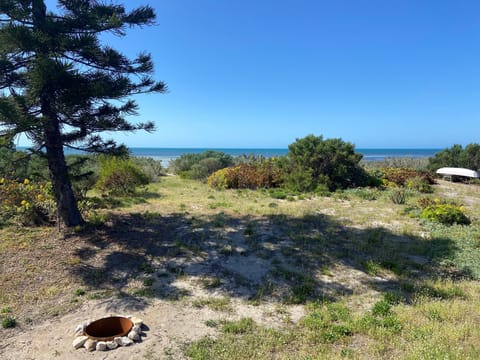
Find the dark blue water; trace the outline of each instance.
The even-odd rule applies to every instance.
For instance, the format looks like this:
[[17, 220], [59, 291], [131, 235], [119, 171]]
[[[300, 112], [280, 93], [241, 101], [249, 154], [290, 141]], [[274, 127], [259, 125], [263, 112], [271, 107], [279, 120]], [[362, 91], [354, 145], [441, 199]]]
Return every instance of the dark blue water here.
[[364, 160], [369, 161], [379, 161], [383, 160], [387, 158], [419, 158], [430, 157], [434, 156], [438, 152], [443, 149], [356, 149], [356, 151], [364, 155]]

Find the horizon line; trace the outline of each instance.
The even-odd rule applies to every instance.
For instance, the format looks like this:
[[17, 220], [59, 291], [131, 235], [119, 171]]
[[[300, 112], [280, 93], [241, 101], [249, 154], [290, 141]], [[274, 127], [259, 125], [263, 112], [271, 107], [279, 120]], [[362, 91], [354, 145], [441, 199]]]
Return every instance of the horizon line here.
[[[211, 150], [220, 149], [232, 149], [241, 150], [245, 149], [272, 150], [288, 150], [288, 146], [286, 147], [224, 147], [216, 146], [218, 147], [200, 146], [128, 146], [127, 144], [127, 148], [146, 149], [208, 149], [213, 149]], [[386, 149], [391, 150], [441, 150], [447, 147], [361, 147], [353, 146], [357, 149], [361, 149], [384, 150]], [[31, 146], [22, 145], [18, 145], [14, 148], [31, 148]]]

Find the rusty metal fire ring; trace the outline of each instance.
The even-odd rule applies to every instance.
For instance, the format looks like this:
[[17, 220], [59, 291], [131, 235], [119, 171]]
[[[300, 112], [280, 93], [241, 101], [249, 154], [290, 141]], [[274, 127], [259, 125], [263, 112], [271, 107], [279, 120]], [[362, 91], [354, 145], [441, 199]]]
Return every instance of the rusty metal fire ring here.
[[117, 316], [111, 316], [113, 317], [102, 318], [92, 322], [85, 329], [83, 333], [91, 339], [102, 341], [110, 341], [117, 337], [121, 337], [127, 335], [131, 330], [133, 326], [133, 322], [129, 319], [125, 317]]

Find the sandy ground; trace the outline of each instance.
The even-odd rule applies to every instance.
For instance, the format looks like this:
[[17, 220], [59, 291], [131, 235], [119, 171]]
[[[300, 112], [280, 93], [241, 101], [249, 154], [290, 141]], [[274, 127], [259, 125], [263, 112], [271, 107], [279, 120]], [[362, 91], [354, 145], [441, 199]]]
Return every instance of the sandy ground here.
[[[274, 283], [272, 294], [281, 293], [285, 281], [278, 276], [271, 278], [277, 262], [287, 269], [294, 265], [296, 247], [274, 224], [259, 220], [255, 223], [256, 239], [253, 244], [245, 235], [246, 224], [232, 218], [220, 229], [210, 224], [202, 224], [203, 228], [188, 227], [186, 219], [168, 216], [151, 219], [120, 215], [115, 226], [71, 239], [75, 247], [65, 247], [64, 239], [46, 238], [38, 249], [27, 248], [20, 259], [38, 257], [38, 271], [51, 270], [50, 277], [58, 283], [70, 276], [73, 280], [80, 276], [86, 282], [90, 281], [90, 275], [100, 271], [115, 271], [116, 283], [100, 277], [107, 289], [118, 285], [123, 290], [142, 282], [143, 274], [130, 273], [145, 261], [159, 274], [170, 266], [185, 272], [182, 276], [156, 277], [157, 296], [148, 299], [131, 297], [81, 301], [77, 308], [58, 316], [44, 315], [30, 326], [22, 321], [13, 329], [0, 329], [0, 360], [84, 359], [184, 359], [184, 346], [205, 336], [216, 336], [218, 329], [206, 325], [207, 320], [235, 320], [248, 316], [259, 324], [274, 327], [284, 326], [287, 322], [296, 322], [306, 314], [302, 305], [284, 305], [280, 312], [278, 297], [255, 306], [249, 300], [259, 287]], [[72, 345], [75, 328], [84, 321], [102, 318], [112, 314], [131, 315], [144, 320], [142, 341], [131, 346], [103, 352], [89, 352], [83, 348], [75, 350]], [[390, 278], [370, 277], [355, 264], [347, 261], [335, 261], [336, 266], [330, 268], [332, 274], [317, 275], [317, 286], [329, 293], [354, 294], [355, 308], [367, 310], [379, 293], [379, 288], [388, 289]], [[199, 308], [192, 305], [194, 299], [224, 296], [229, 298], [232, 311], [216, 311], [206, 306]], [[15, 257], [5, 254], [2, 268], [13, 273], [24, 268]], [[218, 276], [222, 282], [220, 287], [211, 290], [198, 285], [203, 276]], [[456, 186], [456, 198], [467, 204], [479, 205], [469, 198], [470, 187]], [[189, 294], [183, 299], [173, 301], [167, 299], [167, 295], [181, 289]], [[361, 236], [362, 230], [354, 227], [348, 229], [352, 237]], [[450, 193], [451, 184], [441, 181], [439, 189]], [[334, 242], [324, 250], [333, 257], [336, 253]], [[39, 281], [36, 277], [22, 292], [33, 291], [33, 286]], [[347, 230], [332, 223], [330, 227], [334, 226], [341, 236]], [[63, 298], [67, 303], [71, 300], [74, 287]], [[199, 245], [199, 250], [191, 251], [184, 247]], [[303, 261], [308, 254], [299, 253], [296, 258]], [[208, 235], [206, 239], [198, 238], [197, 232]], [[81, 258], [81, 263], [73, 264], [69, 260]], [[425, 259], [409, 259], [422, 265]], [[389, 234], [398, 242], [405, 238]], [[183, 247], [172, 246], [180, 241]], [[318, 231], [313, 223], [311, 231]], [[302, 228], [300, 221], [295, 228]], [[243, 279], [239, 285], [235, 279]], [[158, 234], [163, 236], [158, 242]], [[290, 251], [282, 255], [282, 250]], [[156, 260], [149, 261], [153, 255]]]
[[[241, 303], [235, 304], [235, 311], [231, 313], [223, 313], [214, 311], [208, 308], [198, 309], [181, 302], [171, 302], [159, 300], [154, 300], [142, 310], [138, 310], [136, 304], [119, 300], [91, 301], [85, 303], [78, 309], [62, 317], [48, 320], [42, 324], [31, 328], [19, 328], [8, 331], [0, 342], [0, 358], [6, 360], [76, 359], [184, 359], [181, 346], [207, 335], [215, 336], [216, 330], [204, 324], [208, 320], [236, 319], [246, 316], [252, 317], [256, 322], [271, 326], [279, 326], [283, 320], [273, 313], [273, 305], [265, 304], [261, 306], [246, 305]], [[130, 315], [140, 318], [144, 321], [142, 341], [127, 347], [122, 347], [104, 352], [89, 352], [84, 348], [75, 350], [72, 345], [75, 328], [85, 320], [102, 318], [111, 315]], [[304, 314], [301, 306], [292, 306], [289, 310], [289, 317], [290, 321], [296, 321]]]
[[[146, 308], [142, 311], [135, 311], [135, 306], [121, 303], [114, 304], [109, 300], [108, 302], [88, 302], [84, 304], [76, 311], [59, 318], [49, 320], [35, 328], [12, 331], [13, 335], [0, 343], [0, 354], [2, 359], [58, 359], [134, 359], [147, 358], [151, 355], [155, 358], [167, 358], [167, 354], [171, 353], [174, 359], [182, 359], [181, 353], [177, 347], [178, 339], [193, 339], [208, 333], [210, 329], [205, 326], [200, 322], [191, 322], [191, 316], [195, 314], [179, 311], [178, 305], [160, 302]], [[144, 319], [145, 324], [143, 328], [144, 332], [141, 342], [130, 346], [104, 352], [88, 352], [85, 348], [73, 349], [72, 343], [76, 326], [85, 320], [101, 318], [110, 314], [119, 314], [132, 315]]]

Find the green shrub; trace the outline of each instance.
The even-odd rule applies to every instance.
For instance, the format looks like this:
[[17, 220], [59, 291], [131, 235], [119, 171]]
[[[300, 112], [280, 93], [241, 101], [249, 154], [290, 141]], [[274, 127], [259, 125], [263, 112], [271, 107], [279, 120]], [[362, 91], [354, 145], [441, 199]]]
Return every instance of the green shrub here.
[[372, 314], [376, 316], [381, 316], [383, 317], [391, 314], [391, 305], [388, 301], [384, 300], [382, 300], [375, 303], [372, 309]]
[[[328, 187], [324, 184], [319, 184], [314, 191], [315, 194], [321, 196], [325, 197], [329, 197], [332, 194]], [[342, 191], [338, 191], [338, 194], [342, 193], [340, 192]]]
[[302, 168], [291, 163], [283, 166], [287, 169], [284, 172], [284, 184], [291, 190], [295, 192], [306, 192], [311, 191], [316, 192], [317, 188], [322, 188], [326, 192], [330, 193], [329, 187], [325, 184], [319, 183], [315, 185], [313, 182], [312, 177], [313, 177], [311, 169]]
[[343, 305], [336, 303], [320, 303], [315, 302], [307, 304], [307, 309], [311, 309], [311, 312], [301, 320], [302, 324], [313, 336], [313, 338], [332, 343], [345, 337], [353, 335], [353, 330], [351, 324], [351, 316], [347, 308]]
[[156, 160], [152, 158], [148, 157], [132, 157], [134, 164], [139, 167], [142, 171], [148, 178], [150, 182], [158, 182], [161, 177], [165, 175], [165, 170], [162, 166], [161, 160]]
[[238, 334], [242, 334], [249, 333], [253, 331], [255, 327], [255, 322], [250, 318], [241, 318], [240, 320], [236, 321], [224, 321], [222, 325], [223, 325], [221, 330], [223, 333]]
[[3, 314], [7, 314], [12, 312], [11, 308], [9, 307], [5, 307], [1, 309], [0, 313]]
[[463, 206], [445, 203], [437, 203], [435, 204], [426, 206], [422, 211], [420, 215], [420, 218], [430, 220], [428, 221], [438, 222], [445, 225], [451, 225], [455, 224], [464, 225], [469, 225], [471, 220], [465, 215]]
[[182, 172], [181, 175], [182, 177], [187, 178], [201, 180], [205, 179], [218, 169], [224, 168], [222, 161], [216, 158], [206, 158], [201, 160], [197, 163], [193, 164], [189, 171]]
[[384, 293], [383, 298], [384, 301], [391, 305], [397, 305], [403, 302], [404, 300], [403, 296], [398, 292], [386, 292], [388, 293]]
[[134, 194], [138, 186], [148, 185], [149, 179], [141, 170], [130, 158], [107, 156], [101, 156], [99, 159], [100, 168], [99, 172], [99, 176], [95, 186], [101, 193], [116, 196], [124, 196]]
[[333, 324], [332, 325], [324, 330], [321, 335], [322, 339], [327, 342], [332, 343], [338, 341], [338, 340], [348, 336], [352, 336], [353, 332], [350, 326], [345, 325], [341, 325]]
[[286, 174], [285, 181], [288, 187], [296, 191], [313, 191], [320, 185], [326, 186], [330, 191], [368, 185], [370, 178], [364, 169], [359, 165], [362, 155], [354, 151], [354, 145], [339, 139], [330, 139], [324, 140], [322, 136], [309, 135], [304, 138], [296, 140], [293, 144], [289, 145], [289, 152], [283, 163], [285, 167], [284, 173]]
[[431, 185], [424, 179], [420, 177], [415, 177], [406, 180], [405, 185], [406, 188], [417, 191], [421, 193], [433, 193], [433, 189]]
[[85, 290], [81, 288], [77, 288], [74, 292], [75, 295], [78, 296], [82, 296], [86, 294]]
[[270, 196], [275, 199], [279, 199], [282, 200], [286, 199], [288, 195], [286, 194], [284, 189], [273, 189], [269, 191]]
[[194, 154], [183, 154], [180, 158], [173, 160], [170, 164], [170, 168], [174, 173], [179, 175], [184, 178], [202, 180], [206, 179], [217, 170], [231, 166], [234, 164], [234, 160], [232, 156], [221, 152], [209, 150], [202, 153]]
[[405, 204], [407, 197], [407, 192], [406, 190], [402, 188], [397, 188], [399, 189], [392, 189], [389, 195], [390, 200], [395, 204]]
[[52, 195], [51, 184], [46, 182], [32, 182], [28, 179], [25, 179], [21, 182], [0, 178], [0, 222], [7, 223], [11, 223], [19, 225], [39, 225], [49, 223], [55, 219], [56, 213], [56, 205]]
[[430, 170], [434, 171], [442, 167], [460, 167], [475, 170], [480, 170], [480, 145], [475, 143], [471, 143], [464, 148], [460, 145], [456, 144], [435, 154], [435, 156], [430, 158], [428, 166]]
[[9, 328], [14, 328], [16, 325], [16, 320], [15, 318], [10, 316], [7, 316], [2, 319], [2, 326], [4, 329]]
[[368, 188], [359, 188], [350, 190], [349, 189], [349, 193], [353, 194], [360, 198], [360, 199], [365, 200], [372, 201], [377, 199], [379, 195], [379, 191], [378, 189]]

